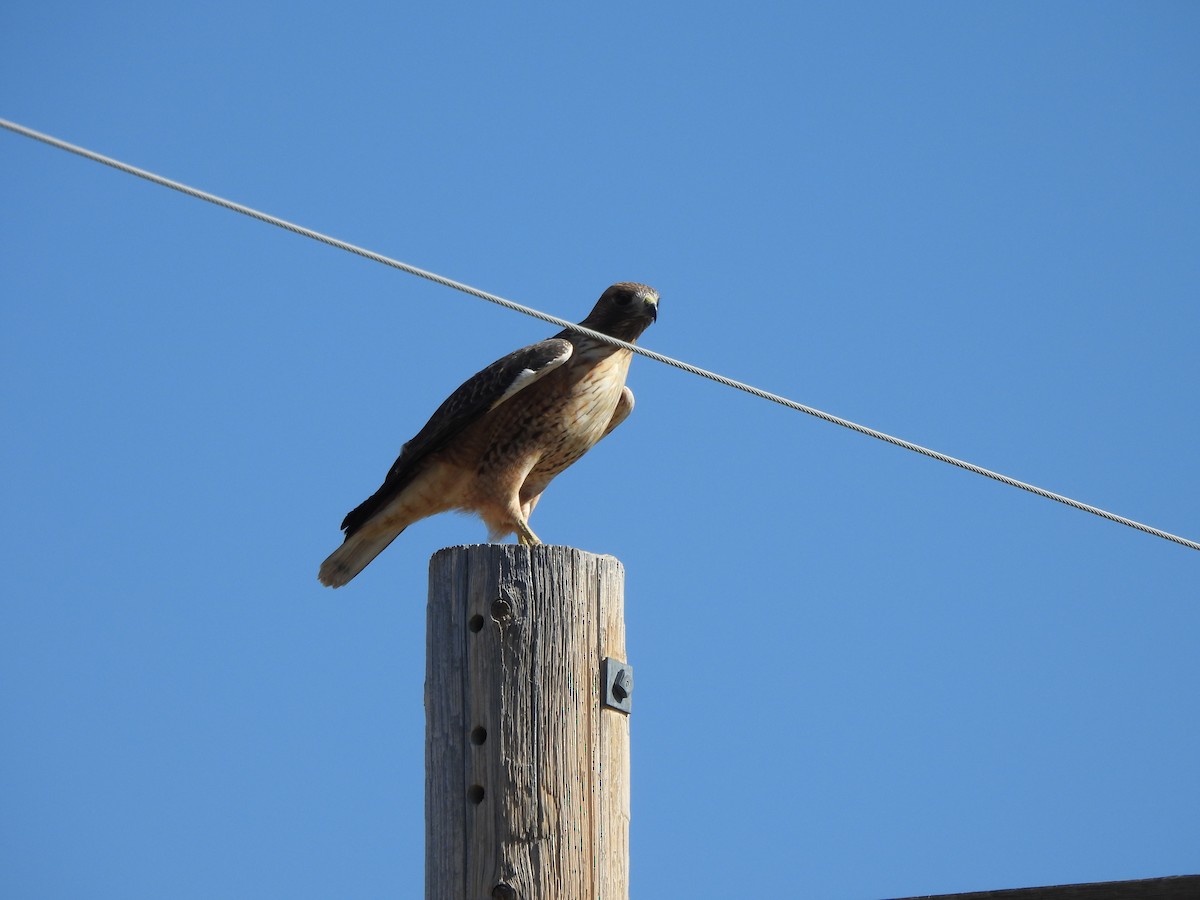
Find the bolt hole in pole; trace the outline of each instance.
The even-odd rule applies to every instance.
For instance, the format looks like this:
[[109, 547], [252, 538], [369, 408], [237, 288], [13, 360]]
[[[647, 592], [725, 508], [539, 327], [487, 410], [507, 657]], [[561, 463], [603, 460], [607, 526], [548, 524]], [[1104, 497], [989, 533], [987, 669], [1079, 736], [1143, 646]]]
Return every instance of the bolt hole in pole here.
[[478, 633], [482, 630], [484, 623], [484, 616], [477, 614], [470, 618], [468, 625], [469, 630], [474, 633]]
[[477, 805], [481, 804], [485, 796], [485, 789], [480, 785], [476, 784], [469, 787], [467, 793], [467, 797], [473, 804]]
[[518, 900], [518, 895], [515, 889], [507, 883], [500, 882], [494, 886], [491, 892], [491, 896], [492, 900]]
[[478, 726], [472, 730], [470, 737], [471, 743], [477, 746], [484, 744], [487, 739], [487, 731], [483, 726]]

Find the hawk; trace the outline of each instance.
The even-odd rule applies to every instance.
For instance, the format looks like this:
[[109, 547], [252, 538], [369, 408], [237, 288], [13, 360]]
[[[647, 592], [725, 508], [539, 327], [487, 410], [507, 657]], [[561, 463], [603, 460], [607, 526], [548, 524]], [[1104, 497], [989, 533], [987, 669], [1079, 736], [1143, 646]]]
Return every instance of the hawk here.
[[[450, 395], [418, 433], [405, 444], [379, 489], [343, 519], [344, 543], [321, 564], [318, 580], [335, 589], [351, 581], [411, 523], [451, 509], [476, 513], [487, 526], [491, 541], [515, 532], [521, 544], [541, 543], [527, 522], [549, 482], [626, 419], [634, 407], [634, 396], [625, 383], [632, 352], [565, 329], [554, 337], [513, 352], [474, 375]], [[639, 283], [617, 283], [606, 289], [581, 325], [632, 344], [656, 318], [659, 296], [654, 289]]]

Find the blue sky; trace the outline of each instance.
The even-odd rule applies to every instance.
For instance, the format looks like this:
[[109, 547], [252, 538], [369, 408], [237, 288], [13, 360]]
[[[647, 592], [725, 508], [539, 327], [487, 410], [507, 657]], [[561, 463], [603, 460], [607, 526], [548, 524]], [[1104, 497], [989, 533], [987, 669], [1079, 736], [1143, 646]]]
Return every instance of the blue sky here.
[[[580, 319], [609, 282], [644, 280], [663, 294], [646, 346], [1193, 539], [1200, 537], [1196, 385], [1200, 380], [1200, 8], [1188, 3], [605, 4], [602, 8], [208, 3], [202, 7], [11, 3], [0, 15], [0, 115], [567, 318]], [[26, 898], [419, 897], [422, 859], [424, 603], [428, 557], [440, 547], [486, 539], [478, 521], [449, 515], [414, 526], [345, 591], [328, 592], [314, 578], [346, 512], [377, 486], [398, 449], [451, 389], [484, 364], [555, 329], [3, 132], [0, 137], [4, 597], [0, 612], [0, 887]], [[1200, 872], [1199, 554], [650, 363], [634, 361], [634, 417], [549, 489], [531, 523], [544, 540], [617, 555], [626, 565], [628, 647], [638, 678], [633, 737], [632, 896], [877, 898]]]

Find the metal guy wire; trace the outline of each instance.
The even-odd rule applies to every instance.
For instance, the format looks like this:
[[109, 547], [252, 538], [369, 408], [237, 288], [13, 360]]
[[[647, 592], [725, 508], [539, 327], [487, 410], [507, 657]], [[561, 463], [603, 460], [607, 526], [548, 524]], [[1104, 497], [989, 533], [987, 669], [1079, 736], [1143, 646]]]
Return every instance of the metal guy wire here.
[[311, 239], [558, 326], [633, 352], [639, 355], [876, 439], [988, 478], [1200, 552], [1199, 543], [1091, 505], [842, 418], [719, 374], [600, 333], [560, 318], [274, 216], [131, 165], [7, 120], [0, 118], [0, 127], [21, 135], [179, 192]]

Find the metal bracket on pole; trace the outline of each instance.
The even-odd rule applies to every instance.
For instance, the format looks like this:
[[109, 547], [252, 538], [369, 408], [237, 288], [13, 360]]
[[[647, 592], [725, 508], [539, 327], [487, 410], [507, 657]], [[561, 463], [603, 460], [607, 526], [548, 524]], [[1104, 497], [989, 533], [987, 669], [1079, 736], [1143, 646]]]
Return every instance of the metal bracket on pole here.
[[601, 664], [602, 705], [627, 714], [631, 713], [631, 697], [633, 686], [633, 668], [627, 663], [607, 657], [604, 657]]

